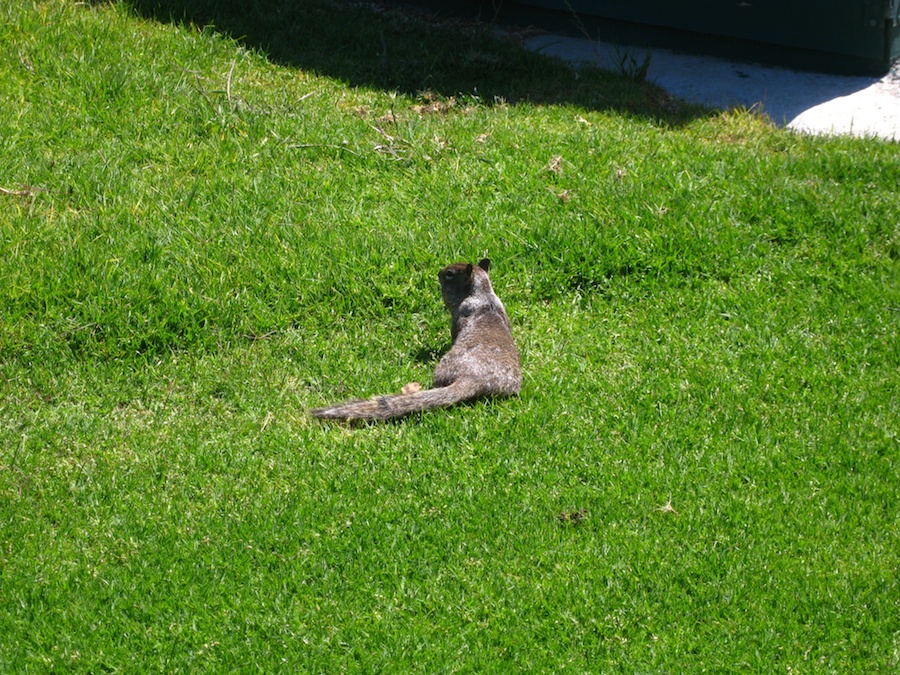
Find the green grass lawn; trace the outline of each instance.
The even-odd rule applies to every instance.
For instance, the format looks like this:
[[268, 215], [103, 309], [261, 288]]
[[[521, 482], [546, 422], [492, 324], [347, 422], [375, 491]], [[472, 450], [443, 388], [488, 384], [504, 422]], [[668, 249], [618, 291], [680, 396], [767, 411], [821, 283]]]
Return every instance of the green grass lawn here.
[[[900, 671], [900, 151], [896, 142], [798, 136], [744, 112], [714, 113], [683, 104], [651, 86], [591, 69], [575, 72], [472, 25], [436, 25], [394, 12], [316, 1], [78, 3], [64, 0], [0, 1], [0, 672], [330, 672], [889, 673]], [[520, 398], [461, 406], [389, 424], [351, 427], [312, 421], [305, 409], [343, 398], [395, 391], [412, 380], [426, 383], [450, 335], [435, 276], [443, 264], [492, 257], [494, 286], [509, 310], [526, 374]]]

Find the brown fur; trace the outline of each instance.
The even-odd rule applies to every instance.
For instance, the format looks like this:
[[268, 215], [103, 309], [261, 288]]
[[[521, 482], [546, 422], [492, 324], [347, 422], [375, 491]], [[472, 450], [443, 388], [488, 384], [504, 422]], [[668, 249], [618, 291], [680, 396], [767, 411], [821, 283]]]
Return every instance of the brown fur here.
[[510, 323], [503, 304], [494, 292], [488, 275], [490, 260], [484, 259], [476, 265], [459, 263], [446, 266], [438, 275], [445, 307], [452, 313], [452, 347], [439, 361], [434, 374], [434, 389], [417, 391], [409, 385], [399, 394], [356, 400], [309, 411], [314, 417], [343, 420], [386, 420], [433, 408], [449, 406], [464, 400], [490, 396], [512, 396], [519, 393], [522, 379], [518, 352], [510, 330]]

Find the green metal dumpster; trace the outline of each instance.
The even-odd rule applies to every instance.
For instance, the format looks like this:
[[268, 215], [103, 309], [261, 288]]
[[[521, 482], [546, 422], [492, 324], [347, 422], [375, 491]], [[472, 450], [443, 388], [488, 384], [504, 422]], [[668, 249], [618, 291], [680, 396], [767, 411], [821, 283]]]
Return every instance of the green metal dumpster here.
[[679, 31], [689, 34], [717, 37], [755, 45], [762, 54], [767, 46], [779, 50], [805, 51], [811, 66], [819, 58], [824, 69], [852, 72], [886, 72], [900, 56], [900, 0], [834, 0], [817, 2], [808, 0], [520, 0], [521, 4], [591, 17]]

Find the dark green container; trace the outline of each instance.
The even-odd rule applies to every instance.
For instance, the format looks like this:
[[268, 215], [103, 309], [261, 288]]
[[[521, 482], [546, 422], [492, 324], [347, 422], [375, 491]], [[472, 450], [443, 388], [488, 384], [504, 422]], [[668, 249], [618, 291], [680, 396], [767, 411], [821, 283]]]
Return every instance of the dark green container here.
[[[785, 61], [793, 57], [805, 61], [804, 65], [818, 69], [871, 73], [887, 71], [900, 56], [900, 0], [846, 0], [840, 1], [782, 0], [520, 0], [521, 4], [553, 10], [594, 20], [608, 20], [681, 32], [681, 47], [690, 48], [692, 40], [704, 46], [699, 51], [705, 51], [711, 36], [742, 49], [767, 61]], [[767, 48], [772, 58], [766, 58]]]

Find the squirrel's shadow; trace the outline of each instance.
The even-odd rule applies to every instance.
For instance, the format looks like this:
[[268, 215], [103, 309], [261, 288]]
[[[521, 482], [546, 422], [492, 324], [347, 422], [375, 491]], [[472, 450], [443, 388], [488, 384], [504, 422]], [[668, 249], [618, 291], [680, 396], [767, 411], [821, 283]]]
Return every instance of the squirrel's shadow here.
[[413, 353], [412, 356], [417, 363], [424, 364], [435, 364], [449, 351], [450, 346], [446, 345], [438, 348], [426, 346]]

